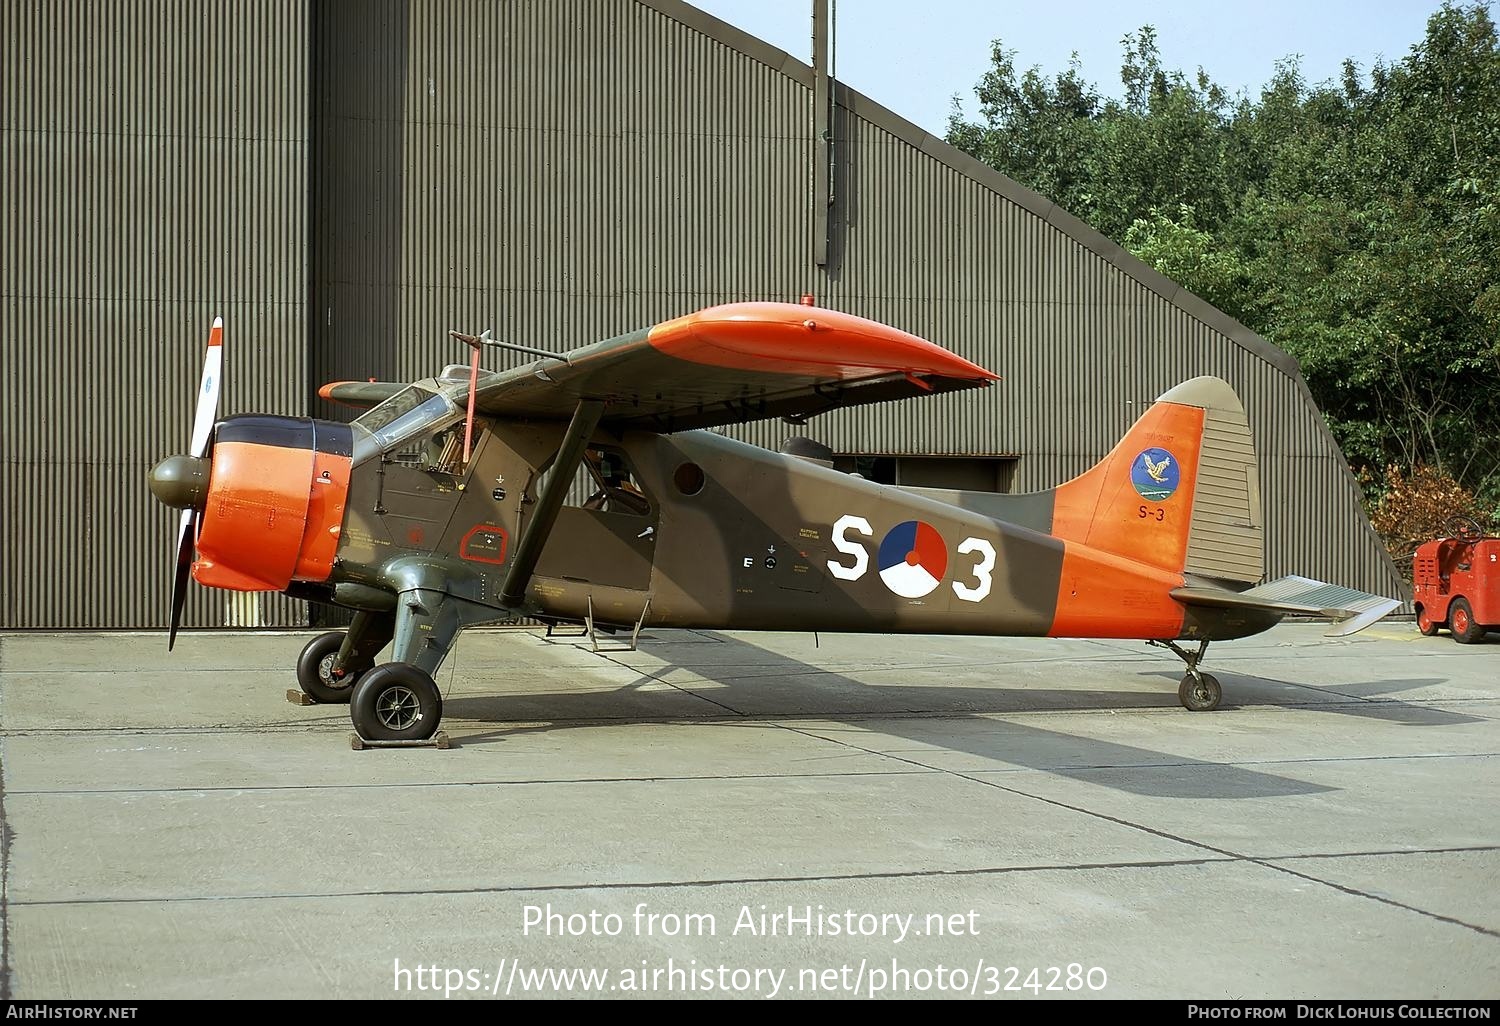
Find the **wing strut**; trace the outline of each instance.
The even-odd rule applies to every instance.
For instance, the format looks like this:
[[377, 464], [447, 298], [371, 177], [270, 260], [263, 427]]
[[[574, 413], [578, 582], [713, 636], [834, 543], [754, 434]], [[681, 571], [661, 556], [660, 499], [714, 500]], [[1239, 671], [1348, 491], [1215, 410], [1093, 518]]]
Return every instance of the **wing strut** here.
[[577, 470], [582, 461], [588, 440], [601, 419], [605, 404], [602, 400], [581, 400], [576, 408], [552, 465], [546, 485], [524, 530], [502, 588], [501, 603], [513, 608], [522, 605], [527, 586]]

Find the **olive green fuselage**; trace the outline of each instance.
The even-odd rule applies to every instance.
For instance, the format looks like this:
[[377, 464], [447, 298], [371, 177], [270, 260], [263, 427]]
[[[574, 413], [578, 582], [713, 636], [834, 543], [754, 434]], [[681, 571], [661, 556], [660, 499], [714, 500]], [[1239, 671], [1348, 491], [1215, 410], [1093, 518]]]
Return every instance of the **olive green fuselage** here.
[[[458, 601], [453, 628], [529, 616], [617, 625], [760, 630], [1045, 635], [1052, 631], [1060, 597], [1089, 584], [1064, 580], [1064, 542], [1051, 535], [1048, 496], [990, 496], [984, 514], [703, 431], [663, 435], [642, 431], [594, 432], [580, 482], [550, 528], [520, 609], [500, 600], [520, 540], [529, 526], [566, 424], [497, 422], [476, 424], [474, 453], [465, 470], [440, 460], [443, 423], [406, 452], [357, 451], [330, 598], [357, 608], [373, 608], [395, 593], [439, 594]], [[1269, 627], [1278, 617], [1241, 610], [1183, 609], [1183, 618], [1161, 637], [1234, 638]], [[1182, 577], [1142, 568], [1142, 590], [1180, 585]], [[624, 473], [613, 485], [583, 473], [600, 458]], [[1131, 594], [1117, 595], [1121, 629], [1105, 636], [1130, 637]], [[428, 627], [427, 647], [447, 647]]]

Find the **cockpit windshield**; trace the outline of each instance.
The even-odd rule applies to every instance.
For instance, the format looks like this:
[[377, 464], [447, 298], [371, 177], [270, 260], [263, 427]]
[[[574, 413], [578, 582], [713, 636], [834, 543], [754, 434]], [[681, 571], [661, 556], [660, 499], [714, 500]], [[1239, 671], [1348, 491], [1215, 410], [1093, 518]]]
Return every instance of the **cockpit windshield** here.
[[456, 409], [450, 399], [425, 387], [413, 385], [396, 394], [356, 419], [353, 424], [369, 432], [378, 447], [383, 451], [414, 432]]
[[435, 395], [430, 390], [414, 385], [406, 388], [366, 412], [356, 419], [355, 423], [374, 433], [419, 406], [425, 400]]

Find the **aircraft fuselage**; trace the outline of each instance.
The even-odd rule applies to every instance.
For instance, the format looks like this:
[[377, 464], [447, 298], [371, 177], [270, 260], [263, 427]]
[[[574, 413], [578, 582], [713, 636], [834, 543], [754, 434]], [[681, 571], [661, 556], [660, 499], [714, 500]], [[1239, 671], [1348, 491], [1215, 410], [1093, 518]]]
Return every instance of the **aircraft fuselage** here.
[[[1279, 618], [1240, 611], [1190, 611], [1167, 595], [1183, 576], [1057, 538], [1042, 528], [992, 517], [699, 430], [667, 436], [647, 432], [599, 433], [589, 450], [627, 468], [632, 494], [600, 488], [591, 504], [588, 479], [558, 514], [526, 593], [532, 615], [616, 624], [670, 627], [1143, 638], [1228, 638], [1264, 630]], [[466, 599], [495, 607], [495, 620], [508, 618], [498, 601], [508, 566], [564, 427], [553, 423], [486, 425], [462, 476], [433, 461], [443, 446], [441, 421], [400, 459], [376, 449], [356, 453], [339, 553], [330, 582], [390, 589], [392, 565], [415, 557], [438, 563]], [[1142, 517], [1141, 531], [1157, 530], [1155, 518]]]

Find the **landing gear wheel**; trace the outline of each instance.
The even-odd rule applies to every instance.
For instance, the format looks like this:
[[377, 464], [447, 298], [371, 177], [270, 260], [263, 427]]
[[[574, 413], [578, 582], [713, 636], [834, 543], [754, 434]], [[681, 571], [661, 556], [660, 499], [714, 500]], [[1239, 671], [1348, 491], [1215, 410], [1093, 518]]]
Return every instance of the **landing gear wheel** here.
[[1459, 597], [1453, 600], [1449, 610], [1449, 623], [1454, 639], [1461, 644], [1473, 644], [1483, 639], [1487, 633], [1485, 628], [1474, 621], [1472, 609], [1465, 598]]
[[1221, 701], [1222, 691], [1220, 683], [1214, 675], [1203, 673], [1187, 673], [1181, 682], [1178, 693], [1181, 704], [1190, 711], [1211, 711], [1217, 708]]
[[350, 713], [353, 724], [360, 737], [376, 741], [419, 741], [431, 738], [438, 728], [442, 710], [442, 698], [438, 687], [426, 672], [413, 664], [394, 662], [378, 666], [362, 675], [353, 690]]
[[1178, 694], [1180, 703], [1189, 711], [1212, 711], [1219, 706], [1222, 695], [1222, 689], [1216, 677], [1200, 670], [1199, 666], [1208, 649], [1209, 639], [1200, 640], [1197, 652], [1189, 652], [1172, 640], [1147, 640], [1149, 645], [1168, 649], [1184, 661], [1188, 670], [1180, 684]]
[[299, 657], [297, 667], [297, 680], [303, 691], [318, 703], [331, 704], [348, 703], [360, 675], [356, 673], [346, 674], [342, 677], [334, 676], [332, 666], [346, 635], [341, 630], [318, 636], [308, 643]]
[[1424, 608], [1418, 608], [1417, 613], [1416, 621], [1419, 631], [1423, 636], [1431, 637], [1439, 634], [1439, 624], [1431, 619], [1429, 612]]

